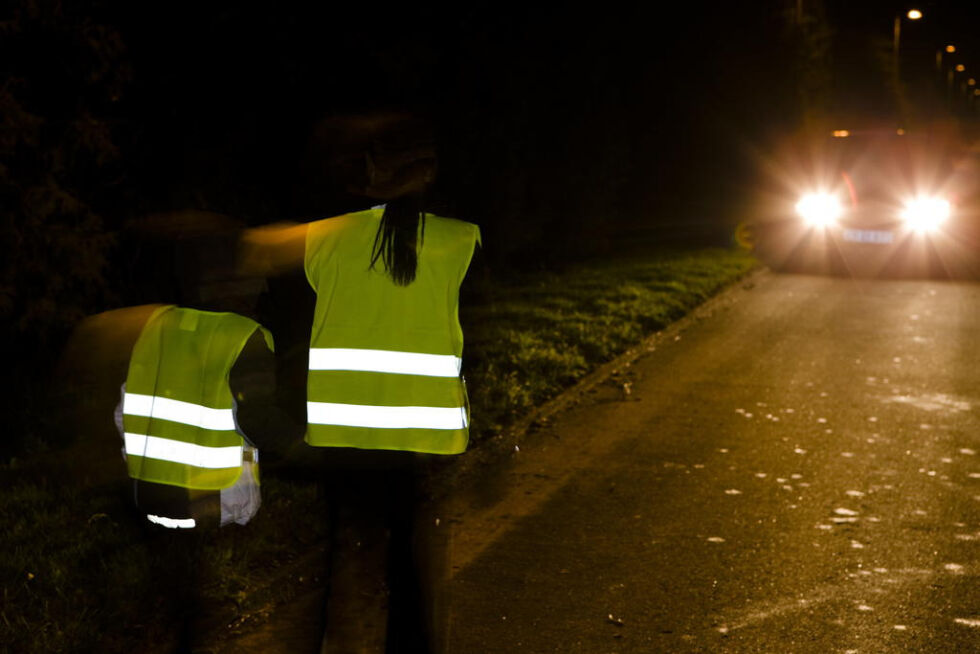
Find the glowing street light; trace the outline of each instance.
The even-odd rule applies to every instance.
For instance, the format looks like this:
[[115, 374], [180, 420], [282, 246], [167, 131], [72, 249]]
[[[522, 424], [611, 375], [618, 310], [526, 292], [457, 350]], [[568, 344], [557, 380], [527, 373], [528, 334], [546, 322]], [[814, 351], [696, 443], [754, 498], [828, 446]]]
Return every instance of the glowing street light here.
[[[896, 14], [894, 18], [893, 33], [893, 65], [894, 85], [900, 106], [904, 106], [903, 92], [901, 87], [900, 56], [900, 40], [901, 34], [902, 14]], [[910, 21], [917, 21], [923, 17], [923, 13], [919, 10], [914, 8], [909, 10], [905, 15]], [[905, 114], [905, 108], [901, 111]]]
[[953, 54], [957, 51], [956, 47], [952, 44], [948, 44], [942, 49], [936, 51], [936, 63], [937, 71], [942, 72], [943, 53], [949, 54]]
[[963, 64], [959, 64], [955, 66], [955, 70], [958, 72], [963, 72], [965, 71], [965, 67]]
[[[897, 66], [899, 52], [902, 16], [899, 14], [894, 17], [894, 25], [893, 30], [894, 34], [893, 47], [893, 53]], [[923, 17], [923, 13], [917, 9], [910, 9], [905, 16], [910, 20], [916, 21]]]
[[[896, 60], [897, 60], [899, 51], [902, 18], [901, 14], [895, 16], [894, 21], [893, 33], [894, 38], [893, 43], [893, 53]], [[907, 12], [906, 17], [910, 20], [920, 20], [923, 16], [921, 11], [917, 9], [912, 9]]]

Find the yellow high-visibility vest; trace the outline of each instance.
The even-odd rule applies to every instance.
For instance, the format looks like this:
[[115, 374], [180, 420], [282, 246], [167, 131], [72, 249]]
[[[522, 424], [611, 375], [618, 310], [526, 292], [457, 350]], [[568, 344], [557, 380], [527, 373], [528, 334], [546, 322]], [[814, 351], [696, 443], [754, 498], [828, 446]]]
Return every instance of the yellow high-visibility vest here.
[[458, 318], [458, 292], [480, 237], [478, 225], [427, 213], [415, 280], [407, 286], [396, 286], [380, 263], [371, 269], [370, 257], [383, 210], [377, 208], [310, 223], [306, 240], [305, 271], [317, 297], [310, 343], [306, 440], [310, 445], [454, 454], [466, 451], [469, 419], [465, 390], [460, 373], [464, 337]]
[[192, 489], [219, 490], [233, 486], [242, 472], [244, 440], [237, 428], [234, 412], [235, 406], [229, 384], [229, 374], [243, 347], [257, 329], [261, 330], [269, 348], [273, 348], [271, 334], [254, 321], [233, 313], [216, 313], [166, 305], [154, 313], [144, 327], [134, 347], [130, 361], [123, 404], [124, 441], [128, 470], [131, 478]]

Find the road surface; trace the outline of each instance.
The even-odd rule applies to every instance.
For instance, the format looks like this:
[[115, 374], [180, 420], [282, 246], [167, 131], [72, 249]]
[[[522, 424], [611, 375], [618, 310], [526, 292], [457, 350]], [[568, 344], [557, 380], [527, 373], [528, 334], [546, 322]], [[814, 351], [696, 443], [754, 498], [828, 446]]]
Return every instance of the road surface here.
[[751, 652], [800, 653], [980, 652], [980, 299], [980, 285], [963, 282], [851, 280], [789, 275], [765, 275], [724, 295], [704, 318], [690, 320], [646, 347], [641, 356], [583, 396], [576, 406], [554, 416], [495, 469], [486, 467], [445, 510], [453, 533], [450, 652], [459, 653]]

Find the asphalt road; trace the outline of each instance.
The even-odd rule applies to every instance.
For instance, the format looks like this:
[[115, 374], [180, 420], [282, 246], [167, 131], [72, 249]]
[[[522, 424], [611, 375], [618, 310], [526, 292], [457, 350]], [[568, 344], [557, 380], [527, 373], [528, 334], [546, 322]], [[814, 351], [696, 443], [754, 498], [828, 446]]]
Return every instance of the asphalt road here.
[[557, 414], [495, 467], [484, 467], [445, 510], [453, 535], [450, 651], [455, 653], [760, 652], [789, 653], [980, 652], [980, 284], [960, 282], [850, 280], [788, 275], [765, 275], [724, 295], [705, 316], [686, 321], [647, 347], [633, 363], [583, 394], [577, 405]]

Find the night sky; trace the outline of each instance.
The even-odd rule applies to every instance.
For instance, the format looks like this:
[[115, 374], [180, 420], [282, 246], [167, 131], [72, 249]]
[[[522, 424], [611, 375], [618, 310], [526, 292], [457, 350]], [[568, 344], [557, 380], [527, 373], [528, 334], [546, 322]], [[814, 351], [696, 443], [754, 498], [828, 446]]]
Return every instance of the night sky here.
[[[618, 218], [637, 213], [669, 221], [708, 195], [728, 195], [740, 184], [747, 151], [768, 147], [768, 140], [795, 128], [800, 118], [799, 79], [817, 75], [795, 60], [802, 42], [793, 32], [794, 1], [723, 7], [678, 7], [669, 11], [643, 3], [611, 3], [585, 8], [530, 6], [513, 3], [473, 3], [465, 5], [357, 5], [298, 10], [268, 7], [260, 11], [220, 2], [203, 9], [192, 3], [161, 4], [157, 14], [117, 7], [110, 12], [126, 43], [135, 73], [123, 106], [123, 118], [133, 122], [143, 199], [165, 205], [204, 203], [246, 216], [250, 221], [329, 214], [355, 204], [323, 178], [310, 137], [315, 122], [326, 114], [384, 107], [407, 108], [429, 116], [438, 129], [443, 163], [437, 201], [458, 215], [509, 226], [511, 220], [590, 222], [598, 211]], [[819, 17], [828, 44], [823, 63], [831, 79], [821, 88], [830, 114], [849, 120], [898, 122], [880, 56], [890, 50], [896, 3], [803, 2], [805, 15]], [[973, 3], [924, 3], [925, 20], [903, 26], [903, 66], [910, 84], [931, 73], [936, 42], [958, 40], [963, 61], [972, 62]], [[725, 204], [721, 200], [702, 210], [715, 212]]]
[[[945, 107], [943, 94], [930, 99], [924, 96], [935, 94], [937, 82], [942, 86], [943, 78], [936, 69], [935, 52], [949, 44], [954, 44], [958, 51], [944, 60], [944, 64], [961, 63], [975, 72], [980, 64], [980, 43], [977, 26], [980, 21], [980, 8], [973, 2], [931, 2], [915, 3], [873, 2], [851, 3], [838, 0], [826, 3], [828, 21], [833, 31], [833, 69], [834, 107], [838, 114], [847, 117], [856, 117], [866, 125], [882, 119], [896, 121], [894, 98], [887, 84], [887, 75], [882, 69], [892, 55], [895, 16], [901, 16], [900, 45], [903, 80], [922, 101], [938, 100]], [[903, 17], [913, 7], [923, 12], [923, 18], [913, 22]]]
[[[317, 124], [326, 116], [383, 109], [407, 110], [428, 118], [435, 130], [440, 159], [440, 175], [428, 201], [433, 210], [482, 224], [492, 255], [512, 262], [574, 256], [616, 233], [655, 225], [663, 238], [709, 224], [727, 230], [740, 219], [767, 154], [802, 128], [876, 123], [891, 128], [900, 122], [887, 68], [894, 18], [909, 8], [898, 3], [795, 0], [662, 7], [656, 3], [616, 2], [579, 6], [513, 2], [268, 5], [259, 9], [233, 2], [132, 3], [115, 0], [62, 3], [17, 3], [3, 43], [10, 79], [3, 101], [9, 121], [4, 189], [21, 207], [11, 213], [11, 228], [29, 230], [8, 242], [33, 242], [42, 254], [57, 223], [67, 253], [64, 274], [78, 278], [71, 237], [85, 224], [85, 246], [103, 248], [88, 259], [111, 262], [116, 233], [128, 223], [152, 212], [202, 209], [227, 214], [254, 225], [281, 220], [308, 220], [362, 207], [366, 201], [346, 194], [324, 169], [333, 146], [314, 139]], [[963, 116], [965, 102], [950, 110], [935, 63], [936, 48], [954, 41], [957, 60], [980, 70], [977, 3], [923, 2], [924, 19], [914, 24], [903, 20], [902, 81], [933, 119]], [[85, 211], [38, 205], [32, 193], [50, 182], [83, 204]], [[79, 287], [64, 291], [82, 299], [75, 314], [96, 308], [101, 292]], [[21, 265], [8, 262], [9, 287], [21, 288]], [[105, 266], [90, 281], [114, 277]]]

